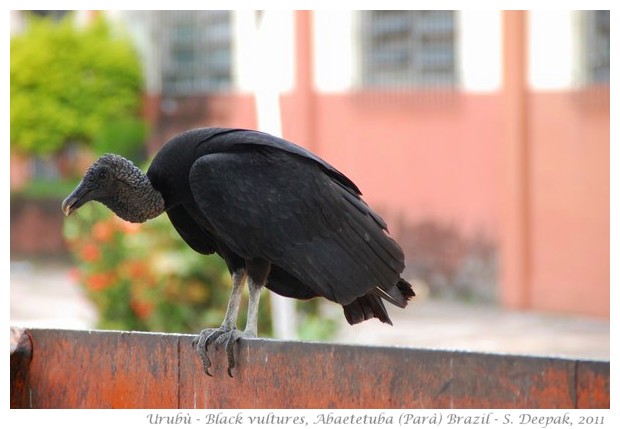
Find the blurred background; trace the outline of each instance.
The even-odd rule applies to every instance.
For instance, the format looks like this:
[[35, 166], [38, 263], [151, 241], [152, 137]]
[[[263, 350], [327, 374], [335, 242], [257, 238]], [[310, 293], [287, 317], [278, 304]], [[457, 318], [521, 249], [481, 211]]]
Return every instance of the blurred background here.
[[[372, 321], [353, 327], [345, 326], [339, 305], [317, 301], [294, 304], [295, 338], [364, 343], [609, 358], [610, 274], [610, 11], [11, 11], [11, 324], [27, 326], [123, 329], [192, 332], [221, 323], [228, 295], [228, 273], [220, 259], [197, 256], [176, 236], [165, 217], [138, 226], [125, 223], [93, 203], [64, 220], [59, 204], [77, 183], [87, 166], [103, 152], [120, 153], [146, 168], [149, 159], [172, 135], [190, 128], [212, 126], [264, 129], [310, 149], [351, 178], [362, 190], [365, 200], [383, 216], [406, 255], [405, 277], [414, 284], [418, 297], [406, 310], [392, 309], [394, 328]], [[263, 300], [261, 335], [274, 335], [271, 300]]]

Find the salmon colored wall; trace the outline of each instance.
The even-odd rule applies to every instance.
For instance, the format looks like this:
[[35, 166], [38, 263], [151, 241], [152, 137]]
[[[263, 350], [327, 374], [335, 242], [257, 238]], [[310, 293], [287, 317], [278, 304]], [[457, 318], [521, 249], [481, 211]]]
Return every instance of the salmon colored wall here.
[[535, 308], [609, 317], [610, 257], [610, 199], [610, 181], [609, 90], [591, 94], [567, 93], [535, 93], [530, 95], [529, 140], [531, 197], [529, 218], [530, 228], [531, 305]]
[[[434, 105], [425, 105], [425, 95], [420, 102], [409, 102], [389, 96], [319, 95], [314, 100], [316, 107], [314, 129], [315, 141], [309, 147], [360, 185], [367, 201], [374, 206], [389, 220], [392, 215], [403, 215], [412, 222], [430, 219], [451, 223], [466, 233], [482, 232], [494, 239], [500, 238], [501, 177], [504, 167], [500, 152], [503, 142], [502, 101], [499, 95], [455, 95], [441, 99]], [[609, 91], [590, 94], [560, 93], [533, 93], [528, 95], [527, 136], [528, 236], [526, 254], [529, 270], [526, 308], [609, 318], [610, 286], [609, 228]], [[283, 109], [285, 129], [293, 136], [297, 116], [286, 117], [287, 110]]]
[[[377, 208], [391, 225], [399, 215], [413, 223], [430, 219], [452, 224], [467, 235], [482, 232], [496, 242], [501, 250], [503, 236], [500, 205], [505, 192], [502, 180], [507, 160], [502, 157], [506, 123], [502, 111], [502, 95], [455, 94], [449, 95], [414, 94], [387, 96], [366, 94], [314, 95], [313, 141], [303, 140], [303, 130], [309, 126], [295, 106], [295, 96], [282, 98], [285, 137], [303, 143], [356, 182], [371, 205]], [[523, 287], [527, 290], [522, 308], [609, 318], [609, 233], [609, 175], [609, 90], [590, 93], [532, 93], [527, 95], [527, 161], [522, 176], [527, 187], [527, 234], [525, 254], [528, 269]]]
[[[500, 267], [499, 282], [501, 303], [509, 307], [609, 317], [609, 89], [587, 93], [529, 93], [526, 89], [526, 56], [523, 47], [526, 15], [519, 11], [505, 12], [505, 69], [513, 72], [504, 73], [504, 90], [493, 94], [475, 94], [458, 91], [442, 93], [424, 92], [322, 94], [313, 90], [309, 13], [297, 12], [297, 62], [295, 91], [281, 96], [283, 136], [313, 151], [358, 183], [366, 200], [382, 214], [391, 226], [398, 225], [401, 218], [412, 223], [430, 220], [450, 224], [466, 235], [482, 233], [494, 242], [499, 253]], [[255, 103], [249, 93], [207, 97], [204, 117], [196, 118], [196, 126], [256, 127]]]
[[[501, 178], [506, 167], [502, 156], [505, 128], [501, 95], [455, 94], [450, 95], [410, 94], [406, 96], [369, 94], [313, 94], [311, 110], [301, 102], [298, 93], [284, 95], [281, 100], [284, 137], [311, 149], [346, 174], [360, 186], [366, 200], [384, 216], [394, 231], [400, 216], [413, 223], [428, 220], [450, 223], [466, 234], [482, 233], [496, 242], [501, 253], [503, 229], [501, 206], [505, 191]], [[527, 289], [526, 300], [518, 307], [603, 317], [609, 317], [609, 108], [604, 99], [593, 103], [574, 94], [563, 93], [545, 94], [528, 94], [527, 169], [527, 247], [525, 251], [528, 267], [525, 285], [516, 285]], [[232, 98], [212, 98], [209, 125], [255, 127], [254, 103], [250, 95], [237, 95]]]
[[[500, 132], [498, 98], [494, 96], [485, 96], [450, 94], [415, 94], [382, 95], [365, 94], [317, 95], [314, 101], [316, 106], [313, 141], [308, 146], [358, 184], [368, 202], [378, 208], [384, 217], [401, 216], [411, 222], [433, 219], [452, 224], [470, 233], [481, 231], [492, 237], [497, 233], [497, 155]], [[288, 117], [284, 107], [285, 136], [294, 136], [294, 116]]]

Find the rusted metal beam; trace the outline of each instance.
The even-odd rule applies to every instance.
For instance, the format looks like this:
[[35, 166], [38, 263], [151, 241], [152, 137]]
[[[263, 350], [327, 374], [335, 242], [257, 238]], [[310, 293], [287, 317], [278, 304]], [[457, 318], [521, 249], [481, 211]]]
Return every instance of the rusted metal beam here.
[[227, 377], [225, 352], [213, 353], [213, 378], [204, 374], [200, 361], [191, 346], [192, 336], [127, 332], [48, 330], [28, 330], [20, 333], [26, 345], [31, 341], [32, 354], [11, 352], [11, 408], [26, 408], [578, 408], [609, 408], [609, 362], [388, 347], [375, 347], [266, 340], [241, 340], [237, 349], [238, 362], [233, 378]]
[[33, 353], [28, 368], [21, 368], [22, 373], [27, 373], [28, 402], [21, 405], [26, 407], [39, 408], [176, 408], [178, 404], [178, 337], [170, 335], [108, 331], [34, 330], [27, 330], [32, 342]]
[[24, 329], [12, 328], [10, 330], [10, 382], [11, 386], [10, 401], [11, 408], [22, 408], [27, 407], [29, 403], [28, 392], [29, 381], [28, 372], [32, 355], [32, 342], [27, 332]]

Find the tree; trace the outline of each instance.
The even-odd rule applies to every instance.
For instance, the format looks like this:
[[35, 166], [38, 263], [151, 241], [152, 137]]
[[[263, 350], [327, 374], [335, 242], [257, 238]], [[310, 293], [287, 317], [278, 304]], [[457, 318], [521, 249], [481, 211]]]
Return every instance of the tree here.
[[109, 128], [132, 121], [139, 122], [142, 80], [139, 60], [129, 41], [112, 33], [104, 18], [99, 16], [87, 26], [78, 29], [69, 15], [59, 22], [43, 18], [31, 17], [27, 30], [11, 39], [10, 84], [11, 97], [10, 106], [10, 128], [11, 148], [23, 153], [34, 155], [44, 155], [59, 152], [71, 141], [90, 145]]

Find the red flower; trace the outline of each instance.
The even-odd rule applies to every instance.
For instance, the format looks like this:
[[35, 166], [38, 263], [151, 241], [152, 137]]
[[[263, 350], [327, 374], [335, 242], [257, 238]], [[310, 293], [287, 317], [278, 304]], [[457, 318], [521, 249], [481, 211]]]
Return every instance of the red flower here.
[[149, 274], [148, 267], [146, 263], [142, 261], [132, 261], [127, 264], [127, 267], [129, 274], [132, 278], [137, 279], [145, 277]]
[[93, 291], [100, 291], [110, 286], [114, 283], [114, 276], [110, 273], [96, 273], [91, 275], [86, 278], [85, 283], [87, 288]]
[[134, 299], [131, 300], [130, 305], [135, 314], [141, 319], [147, 319], [151, 315], [154, 310], [154, 304], [143, 300]]
[[93, 236], [99, 241], [104, 243], [108, 242], [112, 239], [114, 232], [114, 227], [111, 222], [107, 221], [98, 221], [93, 227]]
[[101, 252], [98, 246], [92, 243], [88, 243], [81, 249], [80, 256], [84, 261], [89, 262], [97, 262], [101, 257]]
[[117, 228], [126, 234], [132, 234], [138, 232], [141, 228], [141, 224], [128, 222], [118, 217], [113, 218]]

